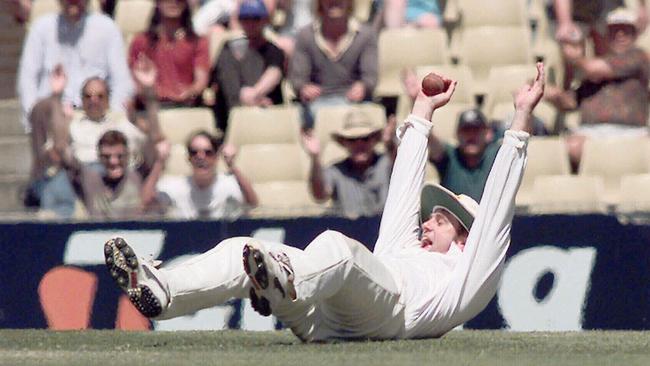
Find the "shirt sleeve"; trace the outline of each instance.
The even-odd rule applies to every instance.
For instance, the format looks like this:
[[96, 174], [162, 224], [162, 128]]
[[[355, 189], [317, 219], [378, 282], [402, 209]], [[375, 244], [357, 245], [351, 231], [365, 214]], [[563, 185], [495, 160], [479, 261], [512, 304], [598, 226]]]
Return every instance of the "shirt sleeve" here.
[[17, 78], [17, 94], [20, 100], [23, 117], [22, 123], [26, 132], [31, 132], [31, 126], [28, 119], [32, 109], [37, 100], [39, 76], [44, 70], [43, 65], [44, 65], [43, 52], [45, 39], [42, 35], [44, 22], [43, 19], [39, 22], [37, 20], [30, 30], [24, 43], [22, 54], [20, 60]]
[[108, 59], [109, 71], [108, 75], [111, 92], [111, 108], [114, 110], [123, 110], [126, 103], [131, 97], [134, 90], [134, 86], [127, 63], [122, 36], [116, 25], [110, 20], [106, 30], [108, 33]]
[[209, 72], [210, 65], [209, 62], [209, 45], [207, 37], [199, 37], [197, 42], [196, 53], [194, 59], [194, 68], [203, 70]]

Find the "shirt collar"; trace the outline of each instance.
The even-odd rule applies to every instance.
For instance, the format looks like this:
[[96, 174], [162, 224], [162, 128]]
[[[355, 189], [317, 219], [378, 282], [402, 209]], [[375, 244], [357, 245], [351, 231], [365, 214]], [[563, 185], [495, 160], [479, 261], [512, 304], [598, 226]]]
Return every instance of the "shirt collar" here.
[[322, 33], [322, 23], [320, 19], [315, 20], [313, 24], [316, 44], [321, 51], [330, 59], [334, 61], [339, 60], [342, 56], [350, 47], [356, 34], [360, 29], [360, 23], [355, 18], [351, 17], [348, 21], [347, 31], [338, 42], [336, 50], [331, 50], [328, 46], [326, 41]]

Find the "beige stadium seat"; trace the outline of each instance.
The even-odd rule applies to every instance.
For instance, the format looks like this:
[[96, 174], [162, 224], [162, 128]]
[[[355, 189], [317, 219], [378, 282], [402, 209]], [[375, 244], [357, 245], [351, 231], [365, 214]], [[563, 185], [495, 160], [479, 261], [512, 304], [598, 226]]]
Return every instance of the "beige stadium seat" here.
[[500, 0], [496, 1], [474, 0], [449, 0], [445, 9], [444, 17], [447, 22], [458, 22], [460, 27], [468, 27], [489, 25], [510, 26], [528, 26], [529, 19], [527, 3], [527, 0]]
[[504, 65], [491, 67], [488, 74], [486, 94], [483, 107], [489, 116], [495, 105], [505, 102], [513, 104], [513, 92], [517, 91], [525, 83], [534, 80], [536, 73], [536, 65], [532, 64]]
[[239, 152], [236, 158], [236, 163], [239, 168], [252, 183], [262, 183], [276, 181], [306, 181], [308, 174], [308, 159], [301, 146], [297, 144], [256, 144], [254, 145], [244, 145], [240, 147]]
[[155, 1], [151, 0], [127, 0], [125, 1], [118, 1], [115, 7], [114, 16], [115, 21], [121, 31], [125, 41], [129, 44], [135, 35], [141, 32], [146, 31], [148, 27], [155, 8]]
[[[59, 0], [36, 0], [32, 1], [32, 5], [29, 16], [29, 19], [26, 25], [29, 29], [30, 24], [39, 17], [46, 14], [60, 11], [60, 5]], [[93, 12], [101, 11], [101, 6], [98, 0], [90, 0], [88, 3], [88, 9]]]
[[472, 71], [478, 92], [485, 92], [489, 72], [492, 67], [506, 65], [529, 64], [533, 62], [529, 29], [525, 27], [507, 26], [485, 26], [481, 27], [473, 27], [464, 29], [454, 35], [452, 52], [461, 64], [468, 65]]
[[183, 176], [191, 174], [190, 162], [189, 164], [187, 150], [184, 144], [176, 143], [171, 146], [170, 154], [165, 167], [165, 174], [170, 175], [181, 175]]
[[396, 96], [403, 93], [403, 89], [400, 74], [403, 69], [409, 67], [414, 68], [420, 65], [449, 64], [449, 54], [446, 33], [442, 30], [406, 28], [397, 29], [385, 29], [380, 33], [378, 43], [379, 81], [374, 92], [375, 96]]
[[650, 172], [650, 164], [648, 154], [649, 142], [649, 138], [609, 138], [607, 139], [587, 139], [584, 145], [579, 170], [579, 175], [590, 176], [601, 176], [604, 181], [606, 202], [613, 204], [617, 203], [619, 200], [621, 177], [625, 175], [640, 174], [644, 174]]
[[538, 176], [535, 180], [529, 208], [529, 212], [535, 214], [570, 214], [603, 213], [607, 212], [607, 205], [602, 199], [604, 191], [604, 183], [601, 177], [593, 176], [551, 175], [549, 176]]
[[[551, 134], [556, 130], [555, 124], [557, 113], [557, 109], [552, 105], [542, 100], [536, 107], [533, 114], [542, 121], [547, 131]], [[490, 112], [487, 114], [487, 118], [492, 121], [494, 120], [501, 121], [508, 127], [514, 114], [514, 105], [512, 100], [508, 102], [500, 102], [493, 105]]]
[[342, 126], [346, 114], [354, 110], [359, 110], [366, 114], [375, 121], [377, 125], [386, 126], [385, 108], [381, 105], [373, 103], [364, 103], [362, 104], [348, 105], [332, 106], [319, 108], [315, 116], [314, 131], [321, 144], [321, 149], [325, 149], [331, 140], [331, 133]]
[[238, 146], [250, 144], [263, 144], [296, 143], [300, 143], [300, 135], [301, 115], [299, 107], [295, 106], [287, 106], [282, 105], [263, 108], [257, 107], [235, 107], [230, 112], [226, 138], [228, 142]]
[[171, 143], [185, 144], [188, 136], [192, 133], [198, 130], [205, 130], [213, 134], [218, 135], [219, 133], [215, 126], [214, 117], [212, 111], [208, 108], [172, 108], [159, 111], [159, 121], [161, 129], [164, 135], [169, 139]]
[[360, 21], [365, 23], [369, 20], [372, 7], [373, 0], [354, 0], [353, 15], [356, 19]]
[[473, 87], [473, 77], [471, 69], [466, 65], [423, 65], [416, 68], [416, 74], [419, 80], [422, 80], [428, 73], [433, 72], [447, 77], [458, 82], [456, 89], [450, 103], [459, 103], [472, 104], [476, 102]]
[[329, 202], [320, 204], [314, 201], [309, 190], [307, 181], [272, 181], [274, 182], [254, 183], [253, 187], [258, 197], [259, 203], [257, 207], [249, 212], [249, 216], [257, 218], [268, 217], [278, 218], [312, 216], [321, 216], [331, 211], [331, 206]]
[[650, 214], [650, 174], [638, 174], [636, 175], [626, 175], [621, 178], [620, 198], [616, 210], [617, 212], [625, 214], [643, 213]]
[[532, 137], [528, 143], [527, 153], [528, 159], [525, 171], [516, 199], [517, 206], [528, 206], [531, 202], [533, 191], [534, 182], [537, 177], [547, 175], [570, 175], [570, 169], [567, 151], [565, 146], [564, 139], [559, 137]]

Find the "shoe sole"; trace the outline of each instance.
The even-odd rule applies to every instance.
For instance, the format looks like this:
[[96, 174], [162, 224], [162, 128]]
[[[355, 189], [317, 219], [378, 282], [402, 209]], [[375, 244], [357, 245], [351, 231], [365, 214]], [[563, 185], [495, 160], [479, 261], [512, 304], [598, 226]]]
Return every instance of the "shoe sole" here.
[[130, 301], [145, 317], [155, 317], [161, 314], [162, 308], [160, 303], [148, 286], [142, 284], [138, 284], [137, 278], [139, 269], [139, 261], [132, 248], [121, 238], [114, 238], [105, 243], [104, 248], [105, 262], [110, 275], [121, 289], [127, 294]]
[[[249, 294], [252, 305], [254, 309], [263, 316], [267, 316], [271, 314], [270, 304], [267, 298], [262, 295], [261, 292], [274, 289], [279, 291], [284, 299], [287, 297], [287, 293], [281, 284], [278, 278], [274, 276], [272, 281], [273, 289], [269, 289], [271, 283], [268, 269], [265, 260], [265, 254], [260, 250], [251, 244], [245, 244], [243, 250], [243, 265], [246, 273], [253, 285]], [[296, 299], [295, 291], [292, 287], [291, 280], [289, 280], [289, 296], [292, 301]]]

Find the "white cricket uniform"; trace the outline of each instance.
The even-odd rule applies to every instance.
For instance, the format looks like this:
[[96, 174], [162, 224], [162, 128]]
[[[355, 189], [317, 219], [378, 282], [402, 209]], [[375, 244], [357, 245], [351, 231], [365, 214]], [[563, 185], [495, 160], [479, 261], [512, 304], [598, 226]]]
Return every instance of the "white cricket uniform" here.
[[[427, 152], [427, 141], [432, 123], [411, 115], [398, 131], [402, 137], [394, 167], [378, 240], [373, 254], [358, 242], [334, 231], [324, 231], [303, 250], [277, 243], [263, 243], [271, 250], [281, 250], [289, 256], [296, 276], [295, 282], [298, 298], [294, 303], [289, 300], [273, 307], [273, 313], [303, 341], [313, 341], [340, 338], [388, 339], [438, 337], [478, 314], [494, 296], [509, 243], [515, 196], [526, 164], [527, 133], [507, 131], [487, 182], [480, 207], [463, 252], [454, 245], [446, 254], [430, 252], [420, 248], [419, 231], [420, 192], [423, 184]], [[203, 308], [221, 304], [232, 298], [247, 298], [251, 284], [242, 267], [242, 247], [250, 238], [240, 237], [225, 240], [211, 250], [174, 268], [155, 271], [158, 279], [171, 299], [158, 319], [166, 319], [191, 313]]]

